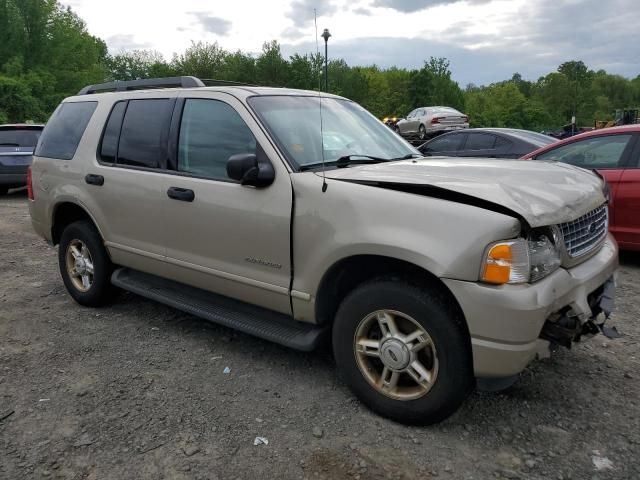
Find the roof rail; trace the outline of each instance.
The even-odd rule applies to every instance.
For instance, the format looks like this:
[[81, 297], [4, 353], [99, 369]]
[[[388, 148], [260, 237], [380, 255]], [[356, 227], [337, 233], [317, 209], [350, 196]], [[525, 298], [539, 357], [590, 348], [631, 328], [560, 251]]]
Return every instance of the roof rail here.
[[181, 76], [177, 77], [156, 78], [125, 81], [116, 81], [92, 85], [87, 86], [80, 90], [77, 95], [85, 95], [97, 93], [114, 91], [118, 92], [134, 90], [178, 87], [182, 88], [203, 87], [206, 85], [199, 79], [192, 76]]
[[258, 87], [258, 85], [253, 84], [249, 83], [236, 81], [216, 79], [199, 79], [207, 86], [243, 86]]

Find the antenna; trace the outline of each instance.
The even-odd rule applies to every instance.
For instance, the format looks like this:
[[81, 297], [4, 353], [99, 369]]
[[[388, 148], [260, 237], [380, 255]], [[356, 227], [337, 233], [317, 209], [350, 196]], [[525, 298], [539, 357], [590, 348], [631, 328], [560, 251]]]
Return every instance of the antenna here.
[[[325, 172], [325, 161], [324, 146], [323, 127], [322, 104], [321, 85], [322, 77], [320, 74], [318, 77], [318, 91], [319, 105], [320, 127], [320, 142], [322, 158], [322, 177], [323, 179], [322, 190], [323, 194], [327, 190], [327, 186]], [[317, 16], [317, 12], [314, 7], [314, 23], [315, 29], [316, 51], [316, 60], [320, 57], [318, 41]]]

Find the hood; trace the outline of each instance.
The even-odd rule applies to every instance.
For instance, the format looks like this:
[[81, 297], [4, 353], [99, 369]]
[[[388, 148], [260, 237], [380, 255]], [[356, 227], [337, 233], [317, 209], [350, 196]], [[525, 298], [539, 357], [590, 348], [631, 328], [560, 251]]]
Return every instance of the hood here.
[[483, 159], [463, 159], [443, 157], [430, 158], [366, 165], [360, 165], [327, 171], [325, 177], [343, 181], [349, 181], [398, 190], [405, 186], [411, 193], [420, 193], [420, 186], [426, 186], [423, 194], [443, 198], [450, 198], [445, 194], [452, 191], [451, 199], [467, 198], [463, 203], [474, 203], [473, 198], [478, 200], [477, 206], [486, 208], [488, 204], [496, 206], [496, 211], [509, 210], [524, 218], [531, 227], [547, 226], [573, 220], [606, 202], [601, 179], [587, 170], [561, 163], [536, 161]]

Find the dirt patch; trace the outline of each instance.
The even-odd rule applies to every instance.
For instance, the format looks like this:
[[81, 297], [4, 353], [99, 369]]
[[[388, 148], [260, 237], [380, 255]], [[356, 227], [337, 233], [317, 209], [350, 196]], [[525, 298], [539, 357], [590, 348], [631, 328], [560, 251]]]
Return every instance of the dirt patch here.
[[[613, 322], [625, 336], [615, 342], [599, 336], [530, 366], [517, 384], [500, 394], [474, 393], [459, 412], [442, 424], [427, 428], [408, 428], [378, 417], [362, 406], [338, 379], [329, 352], [302, 354], [214, 325], [127, 293], [109, 308], [94, 310], [80, 307], [66, 294], [57, 270], [56, 252], [32, 233], [24, 193], [0, 198], [0, 478], [120, 479], [125, 478], [226, 479], [264, 478], [393, 479], [427, 478], [476, 479], [492, 478], [575, 479], [640, 478], [640, 322], [640, 255], [623, 255], [619, 276], [618, 303]], [[269, 444], [253, 446], [255, 436], [267, 437]]]

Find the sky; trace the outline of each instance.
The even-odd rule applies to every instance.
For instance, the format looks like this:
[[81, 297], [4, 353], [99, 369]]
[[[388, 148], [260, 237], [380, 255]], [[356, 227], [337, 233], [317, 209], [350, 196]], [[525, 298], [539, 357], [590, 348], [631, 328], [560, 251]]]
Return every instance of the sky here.
[[[329, 58], [343, 58], [351, 65], [372, 65], [418, 68], [431, 56], [444, 56], [450, 60], [453, 78], [463, 87], [470, 83], [482, 85], [510, 78], [515, 71], [530, 81], [555, 70], [562, 61], [581, 59], [593, 70], [601, 69], [631, 78], [640, 75], [640, 0], [273, 0], [184, 0], [168, 2], [155, 0], [61, 0], [84, 19], [90, 32], [106, 41], [111, 53], [137, 49], [158, 50], [169, 61], [175, 53], [181, 53], [194, 41], [217, 42], [227, 50], [255, 53], [260, 51], [263, 42], [275, 39], [281, 44], [283, 54], [315, 52], [314, 8], [317, 12], [318, 35], [326, 28], [330, 29]], [[320, 49], [324, 50], [324, 40], [320, 38]]]

